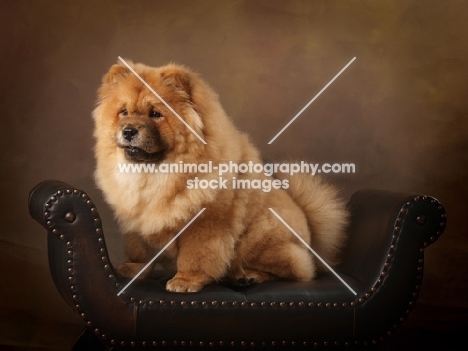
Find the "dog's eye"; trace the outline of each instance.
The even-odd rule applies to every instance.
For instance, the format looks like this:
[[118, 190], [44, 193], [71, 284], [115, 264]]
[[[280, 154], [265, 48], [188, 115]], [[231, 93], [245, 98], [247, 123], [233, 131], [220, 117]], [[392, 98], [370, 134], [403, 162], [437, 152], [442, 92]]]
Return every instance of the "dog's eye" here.
[[157, 118], [162, 117], [161, 113], [157, 111], [153, 110], [151, 110], [149, 114], [149, 117], [153, 118]]
[[123, 109], [118, 113], [123, 116], [127, 116], [128, 114], [128, 113], [127, 109]]

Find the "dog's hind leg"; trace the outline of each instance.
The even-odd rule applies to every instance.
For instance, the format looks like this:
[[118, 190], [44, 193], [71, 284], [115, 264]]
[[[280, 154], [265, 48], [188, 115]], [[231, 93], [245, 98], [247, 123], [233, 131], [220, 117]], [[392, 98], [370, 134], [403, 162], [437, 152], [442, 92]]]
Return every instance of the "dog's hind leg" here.
[[233, 278], [235, 285], [244, 286], [271, 280], [276, 280], [280, 279], [302, 281], [309, 281], [314, 278], [316, 268], [312, 258], [306, 247], [294, 242], [287, 242], [282, 246], [278, 246], [263, 251], [256, 257], [248, 261], [242, 271], [238, 271]]

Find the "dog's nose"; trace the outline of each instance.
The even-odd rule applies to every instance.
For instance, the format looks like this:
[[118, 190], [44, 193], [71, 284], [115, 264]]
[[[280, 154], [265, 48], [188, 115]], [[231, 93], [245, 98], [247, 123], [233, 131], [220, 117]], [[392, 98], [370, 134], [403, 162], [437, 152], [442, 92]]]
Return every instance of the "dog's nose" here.
[[138, 134], [138, 130], [136, 128], [132, 127], [127, 127], [123, 129], [122, 134], [125, 139], [129, 141], [132, 141], [135, 136], [136, 135]]

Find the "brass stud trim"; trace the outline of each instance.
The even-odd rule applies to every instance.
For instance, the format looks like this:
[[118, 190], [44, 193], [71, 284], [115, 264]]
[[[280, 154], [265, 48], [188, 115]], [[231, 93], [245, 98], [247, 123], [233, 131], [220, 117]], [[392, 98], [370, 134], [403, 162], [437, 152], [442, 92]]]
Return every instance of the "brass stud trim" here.
[[[401, 229], [401, 225], [404, 219], [401, 216], [397, 218], [393, 236], [393, 243], [387, 256], [387, 261], [385, 265], [385, 271], [381, 272], [381, 277], [377, 282], [375, 286], [360, 299], [357, 301], [363, 301], [371, 296], [372, 293], [376, 292], [383, 279], [387, 276], [387, 271], [391, 266], [391, 261], [394, 256], [393, 252], [395, 249], [396, 240]], [[314, 304], [314, 302], [307, 302], [307, 306], [311, 308], [314, 307], [352, 307], [356, 306], [356, 301], [350, 302], [318, 302]], [[297, 306], [302, 307], [306, 306], [306, 302], [280, 302], [279, 306], [283, 308], [288, 306], [292, 308]], [[342, 344], [338, 341], [331, 342], [325, 341], [321, 343], [314, 343], [314, 346], [340, 345], [350, 346], [351, 342], [347, 341]], [[436, 235], [429, 239], [434, 242], [442, 233], [445, 222], [446, 215], [441, 213], [442, 220], [439, 225], [443, 228], [439, 230]], [[257, 303], [253, 302], [249, 303], [245, 301], [239, 302], [233, 301], [231, 307], [237, 307], [239, 303], [243, 307], [257, 307]], [[263, 302], [259, 303], [261, 307], [269, 307], [274, 308], [278, 306], [276, 302]], [[383, 335], [380, 339], [361, 341], [361, 345], [375, 344], [380, 340], [384, 339]], [[214, 307], [219, 305], [217, 301], [211, 301], [209, 302], [203, 301], [201, 306], [205, 307], [209, 304]], [[67, 271], [71, 275], [68, 277], [73, 277], [72, 258], [66, 262], [70, 266]], [[243, 341], [245, 346], [255, 346], [259, 344], [254, 341]], [[214, 347], [215, 343], [212, 341], [208, 343], [201, 341], [197, 345], [204, 345]], [[282, 341], [283, 345], [300, 345], [295, 341]], [[415, 287], [415, 291], [412, 296], [415, 301], [418, 295], [416, 290], [420, 289], [420, 282]], [[131, 342], [121, 341], [121, 345], [126, 345], [129, 343], [132, 347], [136, 347], [136, 343], [132, 341]], [[93, 214], [97, 214], [97, 210], [94, 206], [89, 208]], [[96, 234], [102, 235], [102, 228], [96, 228]], [[405, 208], [400, 211], [400, 215], [405, 215], [408, 211]], [[95, 224], [99, 226], [101, 222], [100, 218], [95, 218]], [[191, 301], [190, 304], [193, 307], [197, 306], [197, 301]], [[98, 238], [99, 243], [104, 244], [103, 236]], [[226, 307], [229, 302], [223, 301], [220, 306]], [[186, 306], [189, 302], [181, 301], [180, 306]], [[67, 252], [69, 256], [73, 256], [73, 252], [70, 248]], [[101, 248], [99, 253], [104, 254], [106, 252], [105, 248]], [[149, 300], [148, 305], [153, 306], [156, 302]], [[181, 341], [178, 345], [188, 345], [186, 341]], [[78, 295], [74, 294], [73, 297], [74, 301], [78, 301]], [[420, 265], [417, 270], [422, 269], [423, 261], [419, 261]], [[58, 231], [54, 228], [51, 233], [58, 235]], [[117, 340], [111, 340], [110, 343], [116, 346]], [[414, 305], [414, 301], [408, 303], [410, 309]], [[70, 290], [75, 291], [75, 285], [70, 285]], [[114, 274], [109, 274], [110, 280], [115, 278]], [[141, 345], [145, 346], [149, 344], [144, 340]], [[100, 334], [101, 338], [107, 338], [106, 334]], [[432, 199], [431, 204], [438, 204], [438, 202]], [[53, 222], [49, 220], [48, 225], [53, 227]], [[402, 317], [397, 321], [401, 322], [407, 318]], [[152, 341], [153, 346], [159, 345], [156, 341]], [[427, 198], [422, 197], [418, 200], [427, 201]], [[75, 304], [76, 309], [81, 308], [80, 304]], [[105, 269], [110, 269], [109, 264], [105, 264]], [[165, 302], [161, 300], [159, 305], [164, 306]], [[106, 261], [108, 257], [104, 255], [101, 258]], [[86, 315], [82, 312], [81, 317], [85, 319]], [[50, 202], [54, 202], [58, 200], [50, 198]], [[87, 321], [87, 325], [92, 325], [92, 321]], [[305, 346], [309, 344], [305, 341], [301, 344]], [[218, 345], [223, 346], [224, 342], [220, 341]], [[71, 190], [66, 190], [67, 195], [71, 193]], [[93, 203], [88, 199], [87, 204], [89, 205]], [[63, 233], [59, 238], [64, 241]], [[87, 198], [83, 192], [81, 198]], [[196, 345], [194, 342], [190, 341], [191, 346]], [[262, 342], [261, 345], [266, 346], [267, 342]], [[163, 341], [162, 344], [167, 346], [167, 342]], [[442, 205], [437, 208], [442, 211]], [[277, 345], [274, 340], [271, 345]], [[80, 191], [74, 190], [75, 195]], [[174, 305], [175, 301], [171, 301], [171, 305]], [[408, 202], [407, 207], [413, 203]], [[117, 282], [115, 286], [121, 286]], [[394, 328], [399, 327], [395, 323]], [[234, 340], [230, 344], [235, 345]], [[53, 206], [48, 202], [49, 207]], [[66, 243], [71, 246], [71, 242]], [[422, 277], [418, 275], [418, 280]], [[143, 300], [138, 301], [141, 304]], [[392, 331], [387, 333], [391, 335]], [[425, 251], [421, 248], [421, 252]], [[45, 215], [50, 217], [50, 214]], [[408, 308], [407, 313], [410, 313]]]

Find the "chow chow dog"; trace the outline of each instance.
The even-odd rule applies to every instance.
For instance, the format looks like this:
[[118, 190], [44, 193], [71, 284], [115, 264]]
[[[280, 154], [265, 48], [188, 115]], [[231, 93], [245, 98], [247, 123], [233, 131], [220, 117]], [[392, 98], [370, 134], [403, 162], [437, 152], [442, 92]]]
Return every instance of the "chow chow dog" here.
[[[204, 212], [164, 251], [165, 260], [175, 263], [175, 275], [166, 283], [166, 289], [175, 292], [197, 292], [208, 284], [224, 281], [245, 285], [277, 279], [308, 281], [314, 278], [322, 267], [308, 249], [269, 209], [273, 209], [308, 244], [331, 266], [339, 262], [339, 253], [346, 239], [345, 234], [348, 218], [347, 210], [336, 189], [319, 177], [301, 173], [292, 175], [281, 173], [273, 175], [229, 169], [222, 177], [228, 180], [223, 186], [194, 186], [200, 184], [221, 185], [222, 180], [217, 172], [200, 171], [194, 167], [188, 172], [123, 172], [118, 165], [139, 164], [154, 165], [171, 164], [212, 165], [213, 170], [224, 164], [263, 164], [259, 152], [246, 135], [236, 128], [223, 109], [215, 92], [200, 76], [184, 66], [172, 64], [156, 68], [130, 62], [129, 66], [164, 100], [165, 104], [124, 64], [116, 63], [104, 76], [98, 92], [97, 106], [93, 113], [96, 163], [95, 180], [112, 209], [121, 229], [128, 258], [117, 270], [121, 276], [132, 278], [190, 221], [204, 208]], [[242, 181], [246, 184], [276, 184], [270, 191], [246, 186], [239, 188], [231, 185], [232, 181]], [[147, 277], [153, 269], [154, 262], [139, 277]]]

